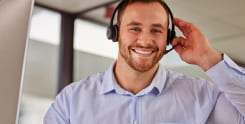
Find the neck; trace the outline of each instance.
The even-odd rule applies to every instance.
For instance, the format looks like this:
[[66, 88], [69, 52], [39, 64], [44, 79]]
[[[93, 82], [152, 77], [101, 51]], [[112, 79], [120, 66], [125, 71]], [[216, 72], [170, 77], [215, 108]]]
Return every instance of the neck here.
[[157, 64], [152, 68], [150, 70], [143, 72], [141, 72], [137, 71], [132, 68], [126, 63], [121, 63], [118, 61], [117, 60], [116, 66], [114, 72], [116, 78], [118, 83], [121, 87], [127, 91], [132, 92], [130, 93], [136, 94], [139, 92], [143, 89], [150, 85], [151, 82], [158, 68], [159, 64]]

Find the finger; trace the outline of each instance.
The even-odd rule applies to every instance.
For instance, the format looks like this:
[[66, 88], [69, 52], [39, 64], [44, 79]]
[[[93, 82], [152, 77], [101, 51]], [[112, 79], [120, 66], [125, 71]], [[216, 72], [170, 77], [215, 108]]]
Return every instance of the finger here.
[[183, 52], [184, 48], [185, 41], [186, 39], [182, 37], [178, 37], [178, 38], [173, 39], [172, 46], [176, 47], [174, 48], [177, 53], [180, 54]]
[[183, 20], [178, 18], [174, 18], [173, 23], [175, 25], [179, 28], [184, 35], [184, 36], [189, 37], [190, 33], [191, 35], [192, 29], [192, 24]]
[[181, 30], [189, 27], [190, 23], [179, 18], [174, 18], [173, 20], [173, 24], [177, 26], [177, 27], [181, 29]]
[[172, 46], [174, 46], [179, 45], [183, 47], [185, 45], [186, 39], [183, 37], [176, 37], [178, 38], [174, 38], [172, 42]]
[[184, 48], [179, 45], [178, 45], [173, 49], [178, 53], [181, 57], [181, 55], [183, 52]]

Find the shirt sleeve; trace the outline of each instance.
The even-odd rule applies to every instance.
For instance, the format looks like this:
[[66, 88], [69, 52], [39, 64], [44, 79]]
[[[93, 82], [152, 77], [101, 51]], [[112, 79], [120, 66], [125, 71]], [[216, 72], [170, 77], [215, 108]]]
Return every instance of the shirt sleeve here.
[[[236, 64], [225, 54], [223, 54], [223, 61], [220, 62], [216, 65], [207, 71], [206, 73], [213, 81], [217, 86], [221, 93], [218, 99], [212, 115], [216, 116], [215, 117], [211, 117], [214, 123], [218, 119], [223, 120], [223, 122], [227, 118], [234, 117], [236, 120], [231, 123], [238, 124], [244, 124], [245, 112], [245, 69], [241, 67], [240, 67]], [[231, 122], [226, 122], [229, 123]]]
[[62, 90], [56, 98], [53, 104], [51, 105], [46, 114], [43, 121], [43, 124], [70, 124], [70, 102], [71, 96], [70, 96], [72, 92], [71, 93], [71, 88], [68, 86]]

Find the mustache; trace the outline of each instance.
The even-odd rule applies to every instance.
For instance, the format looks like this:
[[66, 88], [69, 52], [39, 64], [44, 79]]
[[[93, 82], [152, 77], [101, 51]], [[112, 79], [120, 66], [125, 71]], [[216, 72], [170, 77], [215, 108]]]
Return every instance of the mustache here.
[[151, 49], [155, 49], [153, 50], [157, 51], [160, 49], [158, 47], [152, 44], [148, 44], [144, 45], [136, 43], [137, 44], [130, 45], [129, 48], [140, 48]]

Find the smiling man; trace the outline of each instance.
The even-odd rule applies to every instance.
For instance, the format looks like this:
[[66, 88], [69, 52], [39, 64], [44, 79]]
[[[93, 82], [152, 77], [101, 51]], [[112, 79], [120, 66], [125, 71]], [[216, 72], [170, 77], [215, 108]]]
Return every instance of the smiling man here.
[[67, 86], [57, 97], [45, 116], [44, 124], [245, 124], [245, 70], [237, 65], [225, 54], [221, 54], [211, 47], [207, 39], [197, 27], [190, 23], [177, 18], [173, 19], [173, 23], [182, 31], [186, 38], [180, 37], [176, 37], [170, 42], [183, 61], [200, 66], [213, 81], [214, 85], [207, 81], [202, 79], [189, 77], [179, 73], [167, 70], [159, 64], [159, 61], [164, 55], [169, 37], [169, 15], [170, 11], [163, 1], [159, 0], [125, 0], [118, 5], [118, 22], [116, 26], [118, 33], [118, 37], [114, 38], [119, 42], [119, 48], [118, 59], [109, 69], [104, 72], [93, 75], [85, 79]]
[[[141, 90], [147, 87], [150, 83], [154, 75], [157, 70], [159, 64], [158, 63], [160, 59], [161, 59], [166, 48], [167, 42], [166, 43], [167, 38], [168, 20], [168, 14], [166, 10], [162, 6], [162, 5], [156, 2], [143, 3], [141, 2], [136, 2], [136, 3], [128, 5], [121, 16], [121, 19], [119, 25], [119, 52], [118, 57], [115, 68], [115, 74], [118, 82], [121, 87], [132, 93], [137, 94]], [[151, 11], [154, 10], [154, 12]]]

